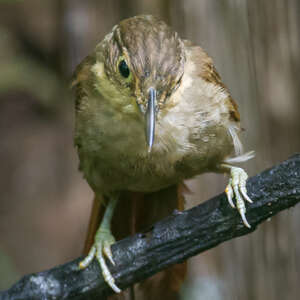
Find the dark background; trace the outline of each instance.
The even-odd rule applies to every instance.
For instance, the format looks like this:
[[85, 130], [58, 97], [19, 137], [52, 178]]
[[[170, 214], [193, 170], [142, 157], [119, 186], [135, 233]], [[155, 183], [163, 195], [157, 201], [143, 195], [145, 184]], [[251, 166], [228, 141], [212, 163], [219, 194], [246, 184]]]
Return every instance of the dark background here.
[[[300, 80], [300, 2], [296, 0], [186, 0], [182, 1], [160, 0], [93, 0], [48, 0], [6, 1], [0, 0], [0, 289], [7, 288], [24, 274], [43, 270], [68, 261], [81, 254], [92, 201], [92, 192], [77, 170], [78, 160], [73, 145], [73, 127], [74, 121], [73, 100], [68, 88], [71, 75], [75, 67], [111, 29], [121, 19], [139, 14], [155, 14], [174, 27], [182, 37], [190, 39], [199, 44], [212, 56], [218, 70], [239, 106], [244, 129], [243, 139], [246, 150], [256, 150], [256, 158], [244, 165], [249, 174], [253, 175], [287, 158], [300, 149]], [[182, 300], [210, 299], [298, 299], [300, 276], [300, 240], [298, 231], [300, 227], [300, 206], [280, 214], [264, 224], [253, 234], [226, 243], [190, 260], [189, 274], [182, 293]], [[189, 198], [187, 207], [205, 200], [224, 189], [227, 179], [220, 175], [208, 174], [189, 182], [193, 193]]]

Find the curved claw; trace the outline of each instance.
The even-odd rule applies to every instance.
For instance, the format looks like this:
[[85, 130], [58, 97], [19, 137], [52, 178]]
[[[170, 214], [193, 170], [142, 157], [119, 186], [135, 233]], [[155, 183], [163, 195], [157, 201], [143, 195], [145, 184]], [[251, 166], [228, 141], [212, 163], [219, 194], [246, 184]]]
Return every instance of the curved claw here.
[[251, 226], [248, 222], [245, 215], [245, 212], [239, 212], [241, 216], [243, 222], [246, 227], [251, 228]]

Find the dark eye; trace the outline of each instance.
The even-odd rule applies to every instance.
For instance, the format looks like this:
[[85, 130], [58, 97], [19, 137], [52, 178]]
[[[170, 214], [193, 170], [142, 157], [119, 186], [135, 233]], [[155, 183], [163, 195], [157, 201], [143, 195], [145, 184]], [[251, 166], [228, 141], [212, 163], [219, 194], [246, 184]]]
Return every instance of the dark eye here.
[[118, 67], [119, 69], [120, 74], [125, 78], [128, 78], [130, 74], [130, 71], [126, 62], [124, 61], [126, 60], [121, 60]]

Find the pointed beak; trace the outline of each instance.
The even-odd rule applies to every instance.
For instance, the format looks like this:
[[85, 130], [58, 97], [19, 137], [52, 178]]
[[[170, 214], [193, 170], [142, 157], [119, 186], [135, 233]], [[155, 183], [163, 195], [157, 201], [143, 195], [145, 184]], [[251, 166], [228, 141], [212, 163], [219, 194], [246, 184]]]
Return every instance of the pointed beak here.
[[147, 109], [145, 114], [146, 130], [146, 139], [148, 147], [148, 152], [152, 152], [151, 151], [154, 141], [155, 132], [156, 104], [156, 91], [152, 86], [149, 90], [148, 102]]

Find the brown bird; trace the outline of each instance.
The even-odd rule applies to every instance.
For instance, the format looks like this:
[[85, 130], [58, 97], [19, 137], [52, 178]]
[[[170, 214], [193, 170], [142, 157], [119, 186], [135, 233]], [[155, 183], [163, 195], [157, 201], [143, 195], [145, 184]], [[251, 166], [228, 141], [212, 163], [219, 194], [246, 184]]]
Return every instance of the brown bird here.
[[242, 155], [242, 147], [238, 135], [240, 131], [240, 118], [236, 103], [232, 99], [216, 70], [211, 59], [202, 48], [180, 38], [177, 33], [163, 22], [153, 16], [143, 15], [124, 20], [114, 27], [96, 47], [93, 53], [84, 59], [75, 72], [72, 84], [75, 89], [76, 99], [76, 119], [75, 140], [80, 160], [80, 169], [96, 195], [99, 207], [105, 207], [105, 212], [88, 255], [80, 264], [80, 268], [86, 268], [95, 256], [100, 264], [105, 279], [115, 292], [120, 292], [111, 275], [104, 257], [108, 258], [112, 264], [119, 263], [114, 261], [110, 247], [115, 240], [111, 230], [111, 220], [119, 198], [122, 209], [115, 220], [116, 226], [124, 231], [122, 235], [131, 233], [167, 214], [175, 208], [183, 205], [181, 196], [176, 195], [177, 186], [185, 180], [205, 172], [230, 173], [230, 178], [226, 190], [230, 205], [237, 208], [245, 225], [250, 227], [245, 216], [245, 201], [252, 202], [247, 195], [246, 186], [247, 173], [242, 169], [230, 164], [247, 160], [253, 156], [252, 151]]

